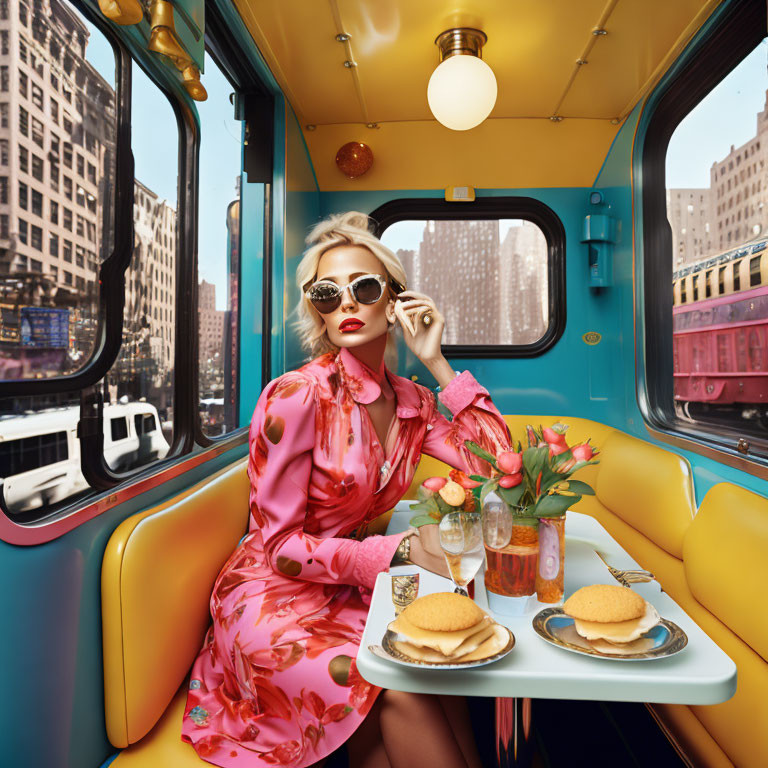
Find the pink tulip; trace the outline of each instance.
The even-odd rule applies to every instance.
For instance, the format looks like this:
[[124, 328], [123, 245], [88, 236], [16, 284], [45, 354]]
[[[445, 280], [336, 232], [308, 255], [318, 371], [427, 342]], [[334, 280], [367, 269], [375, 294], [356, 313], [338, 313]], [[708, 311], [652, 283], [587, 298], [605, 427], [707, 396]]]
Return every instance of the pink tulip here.
[[565, 429], [562, 432], [554, 427], [552, 428], [543, 428], [543, 438], [550, 446], [554, 445], [559, 446], [566, 446]]
[[507, 474], [503, 476], [499, 479], [499, 485], [503, 488], [509, 489], [518, 486], [522, 481], [522, 473], [518, 472], [519, 473]]
[[508, 474], [514, 474], [520, 472], [522, 465], [522, 454], [511, 451], [505, 451], [500, 454], [497, 459], [497, 464], [500, 470]]
[[447, 482], [446, 478], [437, 476], [433, 476], [426, 479], [422, 484], [426, 489], [434, 492], [438, 491], [445, 486]]
[[549, 453], [550, 457], [559, 455], [569, 450], [569, 447], [564, 442], [562, 445], [558, 444], [550, 443], [549, 446]]
[[592, 447], [587, 443], [575, 446], [572, 450], [572, 455], [576, 461], [590, 461], [594, 454]]

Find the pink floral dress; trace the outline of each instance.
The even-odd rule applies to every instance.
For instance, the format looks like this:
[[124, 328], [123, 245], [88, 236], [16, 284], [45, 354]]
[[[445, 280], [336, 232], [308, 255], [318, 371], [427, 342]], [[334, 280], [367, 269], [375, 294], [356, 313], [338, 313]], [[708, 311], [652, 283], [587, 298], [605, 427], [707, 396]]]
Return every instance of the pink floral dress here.
[[[339, 353], [328, 353], [270, 382], [259, 398], [250, 429], [250, 531], [229, 559], [216, 580], [211, 600], [212, 625], [192, 671], [181, 736], [202, 758], [216, 765], [249, 768], [276, 766], [305, 767], [325, 757], [349, 738], [367, 714], [380, 690], [361, 678], [354, 664], [376, 575], [386, 570], [404, 534], [363, 537], [367, 524], [397, 503], [410, 483], [422, 452], [468, 472], [487, 471], [487, 465], [465, 449], [463, 440], [471, 438], [493, 452], [509, 448], [508, 429], [485, 391], [468, 371], [457, 375], [438, 396], [454, 416], [451, 422], [438, 412], [431, 390], [381, 368], [375, 373], [344, 348]], [[396, 413], [382, 447], [364, 404], [378, 399], [386, 375], [396, 397]]]

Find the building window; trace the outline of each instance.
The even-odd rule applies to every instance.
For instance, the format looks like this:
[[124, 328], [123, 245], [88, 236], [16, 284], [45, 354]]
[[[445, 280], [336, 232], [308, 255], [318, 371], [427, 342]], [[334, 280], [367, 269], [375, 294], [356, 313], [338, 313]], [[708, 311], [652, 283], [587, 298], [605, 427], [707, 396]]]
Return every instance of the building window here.
[[65, 100], [69, 103], [71, 103], [72, 99], [72, 92], [67, 87], [63, 86], [62, 87], [62, 95]]
[[43, 181], [44, 175], [44, 162], [42, 158], [32, 153], [32, 176], [39, 181]]
[[71, 210], [66, 207], [63, 207], [63, 227], [71, 232], [73, 229], [73, 214]]
[[73, 283], [73, 278], [72, 273], [68, 272], [69, 271], [64, 270], [64, 283], [68, 285], [72, 285]]
[[30, 271], [36, 273], [42, 273], [42, 261], [32, 258], [30, 258]]
[[32, 141], [42, 149], [44, 146], [44, 127], [43, 122], [34, 117], [32, 119]]
[[62, 249], [63, 253], [62, 256], [64, 261], [70, 263], [72, 262], [72, 244], [69, 240], [64, 240]]
[[19, 146], [19, 167], [21, 172], [28, 173], [29, 167], [29, 154], [27, 149], [20, 145]]
[[7, 128], [9, 127], [9, 106], [7, 102], [2, 102], [4, 103], [0, 103], [0, 127]]
[[38, 191], [33, 189], [31, 192], [31, 212], [35, 215], [41, 218], [43, 217], [43, 195]]
[[96, 167], [92, 164], [88, 162], [88, 179], [91, 183], [95, 185], [97, 184]]
[[22, 1], [19, 5], [19, 20], [23, 26], [27, 26], [27, 8]]
[[58, 267], [54, 266], [49, 266], [49, 270], [51, 275], [55, 282], [59, 281], [58, 280], [58, 276], [59, 272]]
[[58, 225], [59, 221], [59, 204], [51, 199], [50, 204], [50, 220], [53, 225]]
[[9, 143], [7, 139], [2, 139], [0, 142], [0, 165], [5, 166], [9, 165]]
[[52, 163], [50, 167], [50, 186], [52, 191], [57, 192], [59, 191], [59, 171], [58, 166]]
[[8, 203], [8, 176], [0, 176], [0, 203], [4, 204]]
[[23, 72], [19, 70], [19, 93], [22, 97], [27, 98], [28, 96], [28, 79], [27, 75]]
[[9, 218], [7, 214], [0, 214], [0, 238], [7, 239], [9, 236]]
[[8, 20], [9, 16], [9, 9], [8, 0], [0, 0], [0, 20]]
[[64, 176], [63, 179], [63, 185], [64, 193], [67, 199], [73, 200], [73, 183], [71, 178]]
[[27, 110], [20, 106], [19, 111], [19, 127], [20, 131], [23, 136], [28, 137], [29, 133], [29, 115]]
[[85, 219], [81, 215], [77, 215], [77, 227], [76, 232], [78, 236], [85, 237]]
[[0, 33], [0, 51], [3, 55], [7, 55], [9, 52], [9, 34], [8, 30], [2, 30]]
[[[50, 78], [50, 84], [54, 91], [59, 91], [59, 80], [57, 76], [51, 71]], [[53, 49], [53, 42], [52, 47]], [[59, 57], [54, 57], [57, 58]]]
[[82, 246], [78, 245], [76, 247], [76, 253], [75, 262], [78, 267], [83, 268], [85, 267], [85, 250]]
[[30, 229], [31, 231], [30, 243], [33, 248], [37, 250], [42, 252], [43, 247], [42, 242], [42, 229], [35, 225], [31, 225]]
[[63, 162], [64, 166], [71, 169], [72, 168], [73, 156], [72, 144], [69, 142], [63, 142]]
[[19, 205], [23, 210], [27, 210], [28, 206], [28, 185], [20, 181], [18, 186], [19, 200]]
[[55, 99], [51, 98], [50, 101], [50, 108], [51, 118], [54, 123], [58, 124], [59, 118], [59, 108], [58, 104]]
[[7, 65], [2, 65], [0, 68], [0, 91], [6, 92], [9, 91], [9, 69]]
[[28, 223], [24, 219], [20, 218], [18, 219], [19, 237], [19, 241], [23, 244], [28, 244]]
[[31, 87], [31, 97], [32, 103], [36, 106], [41, 110], [45, 109], [44, 108], [43, 93], [42, 89], [37, 85], [34, 82]]
[[86, 201], [85, 192], [83, 188], [78, 184], [76, 191], [76, 201], [79, 206], [85, 207]]
[[77, 172], [80, 177], [83, 178], [85, 177], [85, 164], [84, 157], [78, 153], [77, 156]]
[[73, 126], [72, 122], [66, 114], [62, 117], [62, 125], [65, 133], [71, 138], [73, 131]]
[[54, 234], [50, 234], [49, 239], [49, 251], [50, 255], [54, 257], [58, 257], [59, 251], [59, 240], [58, 235]]

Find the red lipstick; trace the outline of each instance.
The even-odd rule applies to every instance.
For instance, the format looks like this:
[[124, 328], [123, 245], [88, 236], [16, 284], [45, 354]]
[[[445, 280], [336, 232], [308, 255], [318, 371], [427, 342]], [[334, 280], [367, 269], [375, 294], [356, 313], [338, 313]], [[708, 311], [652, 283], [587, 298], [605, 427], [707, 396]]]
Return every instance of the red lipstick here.
[[339, 331], [343, 333], [353, 332], [359, 330], [366, 324], [360, 320], [356, 318], [348, 318], [339, 323]]

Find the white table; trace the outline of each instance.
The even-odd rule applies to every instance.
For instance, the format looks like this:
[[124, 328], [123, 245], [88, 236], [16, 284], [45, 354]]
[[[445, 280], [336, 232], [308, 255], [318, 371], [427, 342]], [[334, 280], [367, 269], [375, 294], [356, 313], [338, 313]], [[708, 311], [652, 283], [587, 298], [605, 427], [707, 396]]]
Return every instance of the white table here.
[[[516, 637], [515, 648], [504, 658], [488, 666], [464, 670], [438, 670], [408, 668], [375, 656], [368, 649], [369, 645], [379, 645], [388, 623], [394, 619], [390, 575], [384, 572], [378, 576], [364, 633], [357, 659], [357, 668], [366, 680], [380, 687], [410, 692], [500, 697], [518, 697], [689, 704], [715, 704], [729, 699], [736, 691], [736, 665], [660, 587], [657, 582], [634, 585], [634, 589], [657, 608], [661, 616], [679, 625], [688, 636], [688, 646], [677, 655], [662, 659], [635, 661], [602, 659], [578, 654], [550, 644], [534, 633], [531, 621], [536, 612], [546, 606], [542, 603], [522, 618], [490, 614], [500, 623], [510, 628]], [[594, 518], [570, 511], [566, 518], [565, 597], [588, 583], [616, 583], [593, 550], [598, 549], [613, 566], [621, 568], [639, 567]], [[454, 590], [451, 582], [421, 569], [419, 594]], [[410, 501], [398, 504], [388, 529], [390, 533], [405, 530], [412, 514], [408, 508]], [[482, 574], [477, 574], [475, 591], [476, 603], [488, 610]]]

